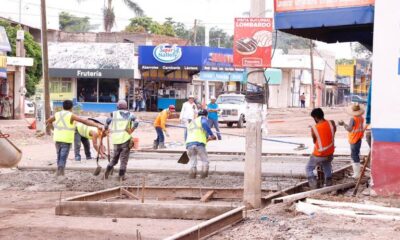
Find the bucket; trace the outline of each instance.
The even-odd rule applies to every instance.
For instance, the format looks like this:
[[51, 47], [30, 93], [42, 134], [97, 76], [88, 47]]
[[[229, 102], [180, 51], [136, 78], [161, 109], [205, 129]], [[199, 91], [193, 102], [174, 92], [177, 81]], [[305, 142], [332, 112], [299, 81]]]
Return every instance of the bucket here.
[[21, 150], [16, 147], [8, 138], [9, 136], [0, 132], [0, 150], [1, 154], [0, 159], [0, 168], [11, 168], [17, 166], [17, 165], [20, 161], [22, 157], [22, 153]]
[[140, 149], [139, 148], [139, 138], [133, 138], [134, 146], [133, 148], [136, 150]]

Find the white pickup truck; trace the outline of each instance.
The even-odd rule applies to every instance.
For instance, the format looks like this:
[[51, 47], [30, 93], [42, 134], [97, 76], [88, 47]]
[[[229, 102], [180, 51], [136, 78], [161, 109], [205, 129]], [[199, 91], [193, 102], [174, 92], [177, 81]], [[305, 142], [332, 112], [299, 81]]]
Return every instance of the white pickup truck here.
[[217, 103], [220, 110], [219, 114], [219, 118], [218, 123], [226, 123], [228, 127], [232, 127], [234, 123], [237, 124], [237, 127], [240, 128], [244, 127], [245, 119], [245, 114], [247, 106], [247, 103], [245, 99], [245, 95], [241, 94], [223, 94], [218, 97], [216, 104]]

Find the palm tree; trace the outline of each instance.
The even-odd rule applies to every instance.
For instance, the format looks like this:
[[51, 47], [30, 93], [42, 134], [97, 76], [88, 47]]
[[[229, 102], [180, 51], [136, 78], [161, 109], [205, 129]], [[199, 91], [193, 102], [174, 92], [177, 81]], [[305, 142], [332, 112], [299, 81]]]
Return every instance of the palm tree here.
[[[107, 6], [104, 6], [103, 11], [103, 16], [104, 30], [107, 32], [111, 32], [111, 30], [115, 23], [115, 16], [114, 9], [112, 5], [112, 0], [107, 0]], [[144, 12], [140, 6], [135, 2], [130, 0], [123, 0], [126, 6], [130, 9], [138, 16], [143, 16]], [[79, 2], [86, 1], [84, 0], [76, 0]]]

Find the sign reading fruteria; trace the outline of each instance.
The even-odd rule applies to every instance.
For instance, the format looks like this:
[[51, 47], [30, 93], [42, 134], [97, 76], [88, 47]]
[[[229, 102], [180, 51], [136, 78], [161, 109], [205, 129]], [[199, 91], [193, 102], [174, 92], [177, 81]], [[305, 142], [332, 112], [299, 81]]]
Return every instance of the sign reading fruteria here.
[[163, 63], [173, 63], [179, 60], [182, 56], [182, 49], [176, 45], [163, 44], [159, 44], [161, 45], [156, 46], [153, 51], [153, 55], [156, 60]]
[[263, 68], [270, 67], [271, 63], [272, 34], [273, 19], [272, 18], [235, 18], [234, 43], [234, 67], [242, 67]]

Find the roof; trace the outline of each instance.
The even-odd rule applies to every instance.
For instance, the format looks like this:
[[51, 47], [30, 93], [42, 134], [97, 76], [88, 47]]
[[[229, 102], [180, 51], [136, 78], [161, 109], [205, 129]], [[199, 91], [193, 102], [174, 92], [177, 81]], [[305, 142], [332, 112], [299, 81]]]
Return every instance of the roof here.
[[2, 26], [0, 26], [0, 51], [7, 52], [11, 52], [11, 47], [8, 38], [7, 34], [4, 27]]

